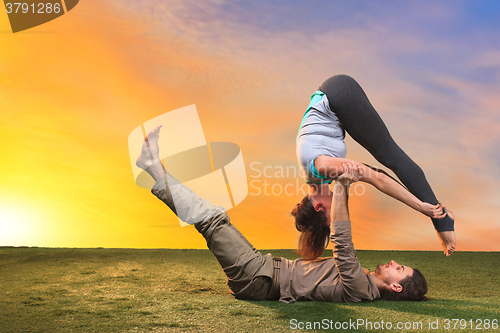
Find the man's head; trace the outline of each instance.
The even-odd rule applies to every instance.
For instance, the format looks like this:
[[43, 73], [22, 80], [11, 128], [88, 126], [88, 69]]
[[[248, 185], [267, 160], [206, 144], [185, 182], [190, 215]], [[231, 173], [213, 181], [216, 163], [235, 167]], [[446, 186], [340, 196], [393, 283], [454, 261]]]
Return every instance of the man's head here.
[[380, 292], [381, 299], [397, 301], [419, 301], [426, 300], [425, 294], [427, 291], [427, 283], [421, 272], [408, 266], [400, 265], [393, 260], [389, 263], [384, 265], [378, 265], [376, 270], [371, 275], [372, 278]]

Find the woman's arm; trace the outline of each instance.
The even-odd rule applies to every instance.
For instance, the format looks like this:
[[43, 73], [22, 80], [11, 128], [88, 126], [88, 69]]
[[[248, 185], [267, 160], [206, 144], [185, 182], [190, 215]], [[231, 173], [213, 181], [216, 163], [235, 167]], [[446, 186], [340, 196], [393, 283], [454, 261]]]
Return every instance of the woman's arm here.
[[[345, 164], [351, 165], [359, 167], [363, 165], [363, 164], [353, 160], [345, 158], [339, 158], [323, 155], [321, 155], [315, 159], [314, 163], [315, 169], [321, 174], [331, 179], [335, 179], [346, 171], [343, 166]], [[362, 172], [365, 170], [359, 170], [359, 176], [363, 176]]]
[[444, 213], [440, 204], [434, 205], [422, 202], [398, 182], [384, 172], [380, 172], [365, 165], [361, 165], [364, 171], [364, 176], [359, 180], [371, 184], [384, 193], [402, 202], [425, 215], [434, 218], [442, 218], [447, 214]]
[[386, 173], [379, 171], [359, 162], [343, 158], [336, 158], [328, 156], [319, 156], [315, 161], [315, 167], [320, 173], [330, 178], [335, 178], [344, 172], [343, 164], [348, 163], [353, 165], [358, 168], [358, 173], [361, 181], [368, 183], [374, 186], [382, 192], [402, 202], [425, 215], [434, 218], [442, 218], [447, 214], [443, 212], [441, 205], [432, 205], [421, 201], [404, 187]]

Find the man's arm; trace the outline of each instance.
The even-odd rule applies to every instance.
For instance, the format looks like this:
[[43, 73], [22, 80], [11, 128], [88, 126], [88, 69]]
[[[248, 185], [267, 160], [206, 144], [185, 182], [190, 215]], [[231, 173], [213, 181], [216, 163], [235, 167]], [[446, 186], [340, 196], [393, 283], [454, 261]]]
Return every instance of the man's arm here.
[[342, 175], [339, 176], [335, 182], [333, 192], [334, 192], [332, 208], [331, 216], [333, 216], [332, 222], [341, 221], [349, 221], [350, 219], [348, 204], [349, 187], [351, 183], [357, 182], [361, 178], [362, 174], [361, 169], [360, 170], [356, 164], [344, 163], [342, 166], [345, 171]]
[[345, 172], [336, 181], [334, 187], [334, 201], [332, 205], [333, 212], [332, 213], [333, 218], [331, 226], [331, 240], [334, 246], [333, 254], [336, 265], [338, 269], [340, 280], [342, 287], [342, 300], [348, 302], [359, 302], [365, 299], [372, 299], [372, 290], [367, 276], [356, 257], [351, 232], [351, 225], [348, 206], [348, 193], [349, 185], [359, 179], [359, 175], [354, 165], [348, 165], [344, 168]]
[[334, 192], [332, 208], [331, 216], [333, 216], [332, 222], [341, 221], [346, 221], [350, 220], [349, 210], [348, 205], [348, 197], [349, 185], [350, 185], [342, 175], [335, 182], [333, 192]]

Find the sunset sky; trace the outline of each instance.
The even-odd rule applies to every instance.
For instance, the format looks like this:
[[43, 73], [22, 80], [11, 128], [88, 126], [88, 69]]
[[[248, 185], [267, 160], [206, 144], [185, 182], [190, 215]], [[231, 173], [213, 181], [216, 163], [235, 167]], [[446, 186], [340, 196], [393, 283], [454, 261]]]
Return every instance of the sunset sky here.
[[[0, 246], [168, 248], [207, 248], [203, 239], [193, 227], [180, 227], [176, 216], [147, 190], [135, 185], [128, 150], [128, 135], [143, 122], [170, 111], [195, 103], [207, 141], [224, 141], [239, 144], [244, 159], [250, 190], [246, 199], [228, 212], [231, 220], [256, 248], [295, 248], [298, 235], [289, 212], [307, 190], [299, 174], [295, 152], [295, 138], [310, 96], [324, 80], [335, 74], [349, 74], [359, 82], [400, 146], [422, 167], [439, 200], [456, 214], [457, 251], [500, 251], [500, 29], [500, 4], [494, 1], [230, 1], [82, 0], [71, 12], [40, 26], [13, 35], [6, 12], [0, 15]], [[368, 186], [356, 184], [357, 194], [350, 199], [354, 243], [357, 249], [392, 250], [442, 250], [429, 219]], [[380, 166], [364, 149], [347, 137], [348, 158]]]

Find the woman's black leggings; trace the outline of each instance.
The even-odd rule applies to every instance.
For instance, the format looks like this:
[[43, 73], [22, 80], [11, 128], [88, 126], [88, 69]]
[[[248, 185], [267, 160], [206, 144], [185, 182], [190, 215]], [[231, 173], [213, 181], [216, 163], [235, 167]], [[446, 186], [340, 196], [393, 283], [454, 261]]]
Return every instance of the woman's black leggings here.
[[[438, 202], [422, 170], [394, 141], [383, 121], [368, 99], [362, 88], [352, 77], [345, 75], [337, 75], [328, 79], [320, 86], [319, 90], [325, 93], [329, 101], [330, 108], [337, 116], [340, 122], [352, 138], [366, 149], [382, 164], [393, 171], [410, 192], [420, 200], [434, 205]], [[432, 219], [435, 228], [438, 232], [454, 230], [454, 221], [447, 215], [442, 219]]]

